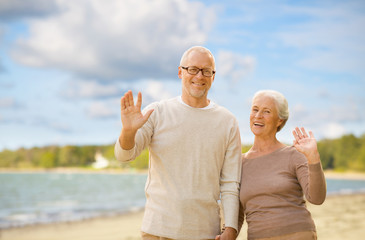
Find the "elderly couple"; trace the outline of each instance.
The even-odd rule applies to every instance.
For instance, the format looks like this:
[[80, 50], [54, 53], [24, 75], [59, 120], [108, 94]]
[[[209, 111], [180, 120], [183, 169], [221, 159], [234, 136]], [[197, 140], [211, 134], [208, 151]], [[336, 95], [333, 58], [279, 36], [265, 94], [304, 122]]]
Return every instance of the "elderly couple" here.
[[[147, 181], [145, 186], [146, 204], [141, 230], [141, 239], [236, 239], [244, 220], [248, 223], [247, 239], [316, 239], [316, 229], [310, 213], [306, 208], [304, 198], [314, 204], [321, 204], [326, 198], [326, 185], [315, 138], [311, 132], [307, 133], [304, 128], [296, 128], [293, 132], [294, 138], [292, 146], [287, 146], [277, 140], [276, 133], [282, 129], [289, 116], [287, 101], [281, 93], [271, 90], [259, 91], [253, 96], [250, 117], [250, 127], [255, 137], [253, 145], [249, 151], [242, 155], [239, 128], [237, 120], [229, 111], [208, 99], [207, 95], [215, 76], [215, 61], [211, 52], [204, 47], [196, 46], [187, 50], [182, 56], [177, 74], [182, 81], [182, 96], [150, 104], [141, 112], [142, 96], [139, 92], [136, 103], [130, 90], [121, 99], [121, 112], [122, 130], [115, 146], [115, 157], [121, 161], [132, 161], [148, 146], [149, 152], [149, 168]], [[225, 228], [222, 231], [219, 201], [221, 201]]]

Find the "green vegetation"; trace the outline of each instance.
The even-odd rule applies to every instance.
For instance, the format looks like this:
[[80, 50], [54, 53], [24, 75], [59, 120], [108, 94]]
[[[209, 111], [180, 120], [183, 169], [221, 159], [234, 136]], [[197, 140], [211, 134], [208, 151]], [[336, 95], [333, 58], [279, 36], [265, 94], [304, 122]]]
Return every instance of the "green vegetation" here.
[[[5, 150], [0, 153], [0, 168], [27, 169], [33, 169], [37, 168], [48, 169], [60, 167], [91, 168], [92, 163], [95, 162], [95, 154], [99, 152], [104, 158], [108, 159], [110, 163], [108, 168], [137, 169], [148, 169], [148, 158], [149, 154], [146, 148], [136, 160], [126, 163], [120, 163], [115, 160], [114, 153], [114, 143], [113, 145], [97, 146], [49, 146], [41, 148], [36, 147], [29, 149], [22, 148], [15, 151]], [[318, 142], [318, 147], [321, 157], [322, 164], [325, 169], [332, 169], [338, 171], [365, 171], [365, 134], [358, 138], [353, 135], [346, 135], [336, 139], [325, 139]], [[242, 152], [246, 152], [251, 146], [245, 144], [242, 148]]]
[[353, 170], [354, 171], [365, 171], [365, 134], [358, 138], [353, 135], [345, 135], [338, 139], [330, 140], [323, 140], [318, 142], [318, 149], [320, 153], [323, 166], [326, 169], [333, 169], [339, 171]]

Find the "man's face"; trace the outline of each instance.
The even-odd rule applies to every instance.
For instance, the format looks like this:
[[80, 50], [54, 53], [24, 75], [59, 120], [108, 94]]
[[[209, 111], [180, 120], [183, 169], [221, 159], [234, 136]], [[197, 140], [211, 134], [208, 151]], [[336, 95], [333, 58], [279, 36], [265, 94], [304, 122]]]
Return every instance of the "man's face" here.
[[[195, 75], [190, 74], [185, 70], [179, 67], [179, 78], [182, 79], [182, 87], [183, 89], [182, 94], [184, 98], [206, 99], [209, 90], [214, 80], [214, 73], [211, 77], [207, 77], [202, 74], [202, 71], [200, 71]], [[204, 53], [196, 51], [192, 51], [188, 56], [183, 66], [184, 67], [196, 67], [200, 69], [209, 69], [214, 70], [214, 59], [208, 53]]]

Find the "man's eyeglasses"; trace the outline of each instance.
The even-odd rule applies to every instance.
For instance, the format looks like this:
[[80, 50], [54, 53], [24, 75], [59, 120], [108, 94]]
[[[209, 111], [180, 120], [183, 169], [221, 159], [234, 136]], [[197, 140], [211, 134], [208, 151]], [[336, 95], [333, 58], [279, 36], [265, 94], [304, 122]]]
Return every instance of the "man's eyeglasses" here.
[[192, 75], [195, 75], [199, 73], [199, 71], [201, 71], [203, 76], [208, 77], [212, 77], [215, 73], [216, 72], [208, 68], [201, 69], [193, 66], [191, 67], [185, 67], [181, 66], [182, 69], [187, 70], [188, 73]]

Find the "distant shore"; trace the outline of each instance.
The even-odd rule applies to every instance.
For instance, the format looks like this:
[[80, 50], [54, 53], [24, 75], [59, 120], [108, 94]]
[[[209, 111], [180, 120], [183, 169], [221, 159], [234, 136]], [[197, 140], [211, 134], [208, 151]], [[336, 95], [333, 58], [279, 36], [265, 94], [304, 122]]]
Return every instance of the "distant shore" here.
[[330, 170], [325, 170], [324, 173], [326, 178], [333, 179], [350, 179], [357, 180], [355, 179], [361, 180], [365, 180], [365, 172], [355, 172], [351, 171], [343, 172], [338, 172]]
[[143, 170], [135, 169], [125, 169], [119, 168], [103, 169], [81, 168], [53, 168], [49, 169], [39, 168], [26, 168], [22, 169], [14, 168], [0, 168], [0, 174], [3, 173], [85, 173], [106, 174], [145, 174], [149, 171], [146, 169], [141, 169]]
[[[46, 169], [36, 168], [28, 169], [6, 168], [0, 168], [0, 173], [34, 173], [38, 172], [57, 173], [84, 173], [117, 174], [147, 174], [148, 170], [146, 169], [139, 170], [135, 169], [123, 169], [119, 168], [107, 169], [102, 169], [80, 168], [58, 168]], [[365, 180], [365, 172], [359, 172], [349, 171], [341, 172], [330, 170], [324, 170], [325, 177], [331, 179], [354, 179]]]

